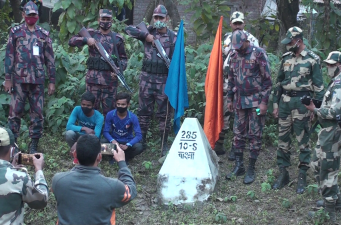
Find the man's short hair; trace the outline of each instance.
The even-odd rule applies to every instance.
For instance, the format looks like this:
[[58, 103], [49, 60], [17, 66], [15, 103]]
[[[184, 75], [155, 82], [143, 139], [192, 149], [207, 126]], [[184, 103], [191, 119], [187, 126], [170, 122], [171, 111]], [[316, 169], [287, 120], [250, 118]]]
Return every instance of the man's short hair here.
[[116, 101], [120, 100], [125, 99], [127, 100], [127, 104], [128, 102], [129, 104], [131, 97], [128, 93], [124, 92], [119, 92], [121, 93], [118, 93], [116, 97]]
[[84, 100], [91, 102], [92, 102], [93, 105], [95, 102], [95, 97], [91, 92], [87, 91], [86, 92], [82, 94], [81, 99], [81, 101]]
[[78, 138], [76, 148], [77, 158], [80, 164], [86, 166], [92, 166], [95, 162], [99, 153], [101, 152], [101, 146], [99, 138], [97, 136], [88, 134], [85, 134], [80, 136], [80, 138]]

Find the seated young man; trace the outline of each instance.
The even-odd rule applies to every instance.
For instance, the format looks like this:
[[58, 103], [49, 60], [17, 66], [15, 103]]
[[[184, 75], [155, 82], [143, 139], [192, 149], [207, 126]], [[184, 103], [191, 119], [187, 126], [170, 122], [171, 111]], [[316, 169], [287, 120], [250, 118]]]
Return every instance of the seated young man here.
[[130, 170], [126, 165], [124, 153], [121, 148], [117, 145], [117, 152], [115, 151], [113, 156], [118, 163], [119, 170], [118, 173], [118, 179], [103, 176], [98, 165], [102, 159], [100, 139], [93, 135], [84, 134], [80, 137], [76, 145], [76, 150], [74, 153], [75, 158], [78, 158], [79, 164], [67, 172], [62, 172], [55, 174], [52, 180], [52, 192], [54, 193], [57, 203], [58, 224], [62, 225], [69, 224], [115, 224], [115, 209], [123, 206], [127, 204], [136, 197], [137, 193], [136, 189], [136, 185]]
[[95, 100], [95, 96], [90, 92], [86, 91], [81, 97], [81, 106], [76, 106], [73, 110], [69, 118], [66, 128], [66, 132], [65, 137], [66, 141], [70, 148], [72, 147], [80, 136], [84, 134], [95, 134], [99, 139], [104, 121], [103, 115], [98, 111], [93, 108]]
[[[131, 98], [129, 94], [121, 92], [117, 94], [116, 101], [116, 109], [112, 110], [106, 115], [105, 124], [103, 132], [103, 135], [107, 141], [114, 144], [118, 143], [121, 149], [125, 151], [126, 161], [129, 161], [137, 155], [143, 152], [143, 146], [141, 142], [142, 138], [141, 130], [137, 116], [135, 114], [128, 110], [130, 103]], [[135, 134], [134, 137], [133, 130]]]

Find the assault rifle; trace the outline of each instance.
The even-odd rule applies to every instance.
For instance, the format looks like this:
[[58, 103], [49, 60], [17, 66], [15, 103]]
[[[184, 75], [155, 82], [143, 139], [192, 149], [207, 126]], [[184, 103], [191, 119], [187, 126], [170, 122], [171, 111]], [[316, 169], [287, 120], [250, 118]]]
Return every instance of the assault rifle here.
[[[109, 64], [112, 70], [117, 76], [119, 80], [126, 89], [132, 93], [133, 93], [132, 89], [128, 86], [125, 80], [124, 76], [121, 72], [119, 68], [118, 69], [114, 62], [110, 56], [104, 48], [101, 43], [100, 43], [96, 41], [95, 44], [95, 46], [98, 51], [102, 57], [100, 58], [102, 59]], [[79, 31], [79, 35], [86, 38], [92, 38], [91, 36], [85, 27], [81, 27], [83, 28]]]
[[[158, 39], [154, 39], [154, 43], [159, 53], [159, 54], [164, 61], [168, 69], [170, 69], [169, 68], [171, 61], [168, 57], [166, 53], [159, 40]], [[139, 28], [142, 31], [148, 33], [149, 35], [149, 32], [145, 23], [143, 21], [135, 27]]]

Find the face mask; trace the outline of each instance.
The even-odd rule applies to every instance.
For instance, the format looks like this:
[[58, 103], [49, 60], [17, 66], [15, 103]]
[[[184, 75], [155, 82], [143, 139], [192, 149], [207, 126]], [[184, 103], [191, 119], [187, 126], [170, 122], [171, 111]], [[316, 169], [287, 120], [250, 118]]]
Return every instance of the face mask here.
[[295, 55], [297, 51], [298, 51], [299, 47], [299, 45], [297, 45], [298, 41], [297, 41], [294, 46], [288, 46], [287, 44], [286, 48], [287, 50], [293, 52]]
[[120, 113], [123, 113], [127, 111], [127, 107], [117, 107], [117, 111]]
[[340, 70], [338, 66], [333, 66], [335, 67], [328, 67], [328, 76], [332, 78], [339, 74]]
[[92, 108], [85, 107], [81, 107], [83, 112], [85, 115], [89, 114], [92, 110]]
[[164, 22], [162, 22], [158, 20], [158, 22], [157, 20], [154, 24], [154, 27], [157, 29], [161, 29], [167, 26], [168, 25]]
[[25, 17], [25, 21], [28, 25], [32, 25], [31, 26], [35, 24], [39, 18], [38, 16], [34, 17]]
[[107, 30], [111, 28], [112, 24], [112, 22], [100, 22], [99, 25], [103, 30]]

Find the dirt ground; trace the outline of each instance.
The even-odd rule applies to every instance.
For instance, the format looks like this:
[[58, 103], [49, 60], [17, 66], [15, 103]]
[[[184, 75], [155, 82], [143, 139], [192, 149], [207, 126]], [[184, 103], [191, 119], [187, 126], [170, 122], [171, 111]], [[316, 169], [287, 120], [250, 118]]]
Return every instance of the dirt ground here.
[[[158, 144], [151, 142], [148, 150], [132, 160], [129, 166], [137, 184], [138, 196], [129, 204], [116, 210], [117, 224], [127, 224], [131, 225], [146, 224], [169, 224], [173, 225], [182, 224], [242, 224], [249, 225], [253, 224], [270, 225], [309, 224], [329, 224], [317, 220], [313, 221], [307, 218], [308, 211], [315, 210], [315, 203], [319, 198], [312, 173], [310, 170], [307, 180], [309, 188], [303, 195], [297, 195], [295, 191], [298, 172], [298, 155], [296, 151], [292, 153], [292, 165], [289, 169], [291, 184], [285, 188], [276, 191], [267, 189], [278, 173], [276, 162], [276, 147], [265, 147], [261, 153], [256, 164], [256, 181], [250, 185], [243, 185], [243, 177], [238, 177], [232, 181], [226, 181], [225, 176], [233, 167], [234, 163], [227, 160], [227, 154], [220, 157], [219, 179], [214, 192], [206, 202], [199, 202], [192, 205], [178, 206], [172, 205], [162, 206], [157, 203], [157, 176], [161, 166], [158, 162], [159, 155]], [[68, 153], [69, 149], [61, 136], [44, 136], [40, 143], [39, 147], [45, 154], [45, 164], [44, 173], [50, 187], [52, 178], [56, 172], [67, 171], [73, 167], [72, 162]], [[33, 210], [26, 207], [25, 224], [40, 225], [56, 224], [57, 219], [56, 200], [51, 193], [48, 205], [44, 210]], [[118, 165], [109, 165], [107, 160], [103, 160], [100, 165], [104, 176], [117, 177]], [[245, 164], [248, 164], [248, 151], [244, 156]], [[341, 213], [339, 210], [336, 220], [341, 221]], [[152, 164], [151, 168], [146, 169], [146, 164]], [[33, 168], [30, 168], [31, 178], [33, 175]], [[228, 149], [231, 141], [226, 141]]]

